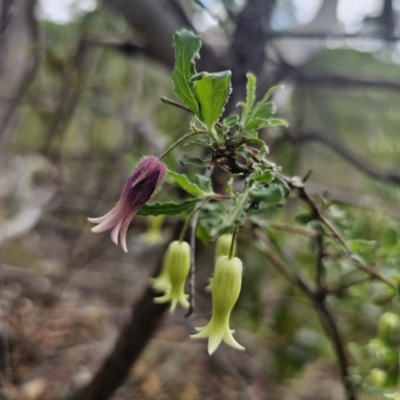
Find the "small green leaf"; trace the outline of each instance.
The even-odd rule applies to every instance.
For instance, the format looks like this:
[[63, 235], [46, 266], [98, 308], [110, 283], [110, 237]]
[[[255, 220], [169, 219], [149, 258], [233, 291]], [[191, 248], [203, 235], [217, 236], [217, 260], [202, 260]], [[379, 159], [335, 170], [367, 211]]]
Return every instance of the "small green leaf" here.
[[174, 90], [177, 95], [189, 108], [193, 112], [197, 115], [199, 115], [199, 105], [195, 94], [193, 82], [191, 82], [192, 76], [196, 74], [195, 64], [194, 62], [195, 58], [199, 58], [199, 51], [201, 47], [201, 38], [186, 30], [182, 30], [174, 34], [175, 64], [172, 79], [174, 86]]
[[255, 99], [256, 85], [256, 79], [254, 75], [250, 73], [249, 73], [245, 76], [247, 77], [246, 94], [246, 103], [240, 103], [243, 109], [241, 125], [243, 126], [247, 124], [249, 115], [251, 113], [254, 103]]
[[241, 216], [243, 212], [244, 207], [248, 199], [249, 193], [247, 190], [238, 195], [236, 197], [227, 213], [224, 216], [221, 224], [214, 229], [218, 232], [225, 230], [228, 228], [233, 227], [235, 223], [237, 223]]
[[280, 186], [279, 186], [275, 184], [269, 187], [260, 189], [253, 190], [250, 194], [250, 196], [252, 200], [260, 202], [261, 201], [267, 203], [279, 203], [285, 198]]
[[227, 182], [225, 188], [225, 190], [228, 195], [232, 196], [234, 195], [233, 188], [233, 177], [231, 177]]
[[262, 183], [269, 183], [273, 180], [275, 176], [273, 172], [271, 170], [267, 170], [262, 172], [256, 176], [255, 180]]
[[211, 194], [213, 193], [212, 184], [211, 180], [205, 176], [204, 175], [196, 174], [193, 179], [193, 180], [197, 186], [201, 188], [205, 193]]
[[236, 125], [239, 121], [239, 119], [238, 115], [233, 115], [229, 117], [228, 118], [223, 120], [223, 125], [229, 128]]
[[314, 219], [313, 215], [312, 215], [308, 213], [302, 213], [297, 215], [296, 214], [295, 220], [298, 222], [302, 224], [307, 224], [313, 220]]
[[288, 126], [287, 122], [281, 119], [273, 118], [272, 117], [269, 121], [269, 126], [281, 126], [288, 127]]
[[195, 92], [200, 108], [199, 118], [205, 125], [209, 131], [212, 131], [214, 125], [218, 120], [224, 111], [224, 107], [231, 91], [231, 71], [224, 71], [217, 73], [201, 73], [193, 77], [192, 80], [194, 83]]
[[271, 204], [274, 203], [279, 203], [283, 201], [290, 193], [290, 189], [284, 180], [277, 176], [274, 176], [269, 187], [253, 190], [250, 194], [251, 199], [255, 201], [260, 201]]
[[277, 86], [270, 88], [268, 91], [260, 101], [256, 103], [256, 104], [252, 112], [252, 116], [253, 115], [266, 103], [270, 96], [274, 93], [279, 89], [282, 89], [282, 86]]
[[179, 161], [179, 163], [183, 166], [192, 165], [201, 168], [208, 167], [210, 163], [211, 159], [211, 156], [203, 158], [188, 156], [189, 155], [184, 155]]
[[206, 192], [195, 183], [190, 181], [186, 175], [177, 173], [173, 171], [168, 171], [168, 177], [172, 179], [177, 185], [188, 193], [195, 196], [201, 196], [211, 192]]
[[184, 148], [191, 145], [195, 145], [207, 148], [211, 147], [210, 146], [211, 142], [209, 137], [199, 137], [201, 138], [186, 140], [183, 145]]
[[276, 110], [274, 105], [271, 103], [265, 103], [256, 111], [251, 114], [251, 117], [247, 123], [244, 129], [249, 131], [255, 129], [259, 129], [262, 127], [271, 126], [270, 118], [274, 115]]
[[281, 178], [279, 176], [275, 176], [274, 180], [272, 182], [277, 184], [281, 187], [282, 191], [284, 194], [284, 198], [286, 198], [290, 193], [290, 189], [287, 183]]
[[199, 202], [199, 198], [188, 199], [180, 202], [158, 202], [150, 204], [147, 204], [140, 209], [137, 215], [144, 216], [172, 215], [176, 215], [188, 209], [192, 208]]

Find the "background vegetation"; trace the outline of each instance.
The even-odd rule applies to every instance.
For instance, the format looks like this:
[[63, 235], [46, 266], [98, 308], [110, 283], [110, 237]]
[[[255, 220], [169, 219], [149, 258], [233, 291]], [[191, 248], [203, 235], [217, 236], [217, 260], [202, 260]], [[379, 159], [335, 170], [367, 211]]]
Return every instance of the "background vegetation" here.
[[[389, 334], [378, 330], [380, 317], [387, 312], [400, 313], [396, 285], [399, 274], [400, 154], [398, 99], [400, 90], [399, 5], [397, 1], [225, 0], [216, 1], [138, 0], [71, 3], [64, 11], [62, 2], [3, 0], [0, 5], [0, 394], [7, 399], [287, 399], [378, 399], [397, 391], [399, 326], [390, 322]], [[209, 359], [203, 342], [189, 340], [195, 326], [202, 326], [210, 314], [209, 294], [204, 290], [213, 264], [213, 243], [197, 242], [196, 312], [188, 319], [181, 312], [166, 316], [165, 307], [153, 305], [148, 282], [157, 269], [166, 246], [179, 232], [179, 218], [151, 219], [136, 216], [129, 232], [127, 256], [110, 242], [108, 234], [93, 235], [86, 217], [102, 215], [118, 198], [122, 185], [136, 161], [146, 154], [160, 155], [167, 145], [187, 132], [190, 115], [160, 101], [161, 95], [176, 100], [170, 79], [174, 60], [172, 44], [174, 32], [185, 27], [201, 34], [204, 43], [197, 70], [232, 70], [233, 93], [225, 114], [233, 113], [237, 102], [245, 97], [246, 72], [251, 71], [258, 77], [260, 98], [271, 85], [282, 84], [285, 89], [273, 95], [278, 117], [288, 121], [289, 127], [266, 128], [261, 134], [270, 147], [270, 159], [283, 167], [285, 175], [308, 176], [306, 189], [320, 209], [336, 225], [354, 257], [337, 257], [337, 248], [329, 236], [323, 254], [319, 254], [315, 239], [321, 232], [321, 222], [311, 221], [309, 207], [292, 195], [283, 207], [268, 208], [268, 224], [258, 228], [263, 239], [258, 245], [249, 230], [240, 234], [237, 251], [245, 266], [243, 291], [233, 315], [237, 338], [246, 348], [245, 354], [223, 346]], [[320, 318], [322, 303], [280, 273], [286, 268], [316, 288], [319, 262], [329, 291], [323, 300], [340, 335], [342, 356]], [[215, 169], [212, 176], [215, 192], [223, 192], [228, 175]], [[183, 195], [168, 183], [155, 199], [164, 200]], [[180, 169], [178, 161], [184, 150], [180, 149], [166, 162]], [[366, 272], [357, 267], [357, 262], [371, 269]], [[193, 155], [201, 155], [201, 149], [193, 149]]]

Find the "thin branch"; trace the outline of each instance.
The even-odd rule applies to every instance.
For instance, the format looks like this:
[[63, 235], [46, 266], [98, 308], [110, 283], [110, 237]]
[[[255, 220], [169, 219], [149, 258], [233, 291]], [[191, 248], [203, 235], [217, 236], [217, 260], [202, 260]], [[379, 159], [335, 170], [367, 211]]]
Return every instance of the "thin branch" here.
[[325, 302], [325, 296], [321, 296], [321, 292], [315, 292], [297, 272], [294, 268], [290, 268], [286, 263], [277, 248], [271, 244], [267, 237], [257, 228], [255, 233], [264, 252], [268, 257], [275, 269], [291, 282], [295, 281], [297, 284], [315, 305], [319, 319], [324, 330], [331, 342], [335, 352], [339, 368], [341, 380], [346, 392], [347, 400], [357, 400], [355, 388], [350, 378], [349, 365], [350, 365], [347, 354], [345, 344], [335, 320], [334, 315]]
[[315, 238], [316, 250], [316, 261], [317, 259], [316, 268], [316, 280], [317, 288], [321, 290], [324, 286], [325, 278], [325, 270], [324, 266], [323, 261], [325, 255], [324, 242], [324, 238], [322, 234], [318, 234]]
[[310, 74], [299, 72], [298, 81], [307, 85], [308, 86], [315, 86], [319, 88], [324, 86], [328, 86], [332, 89], [342, 89], [348, 87], [364, 89], [368, 88], [373, 89], [381, 89], [390, 90], [396, 92], [400, 92], [400, 83], [394, 80], [370, 79], [359, 77], [340, 75], [326, 75]]
[[7, 10], [6, 7], [7, 2], [3, 0], [3, 6], [4, 10], [0, 10], [6, 14], [4, 15], [0, 15], [1, 18], [0, 23], [0, 42], [2, 39], [2, 37], [12, 20], [16, 15], [22, 2], [22, 0], [13, 0], [15, 1], [11, 1], [11, 5], [10, 3]]
[[308, 33], [290, 32], [286, 32], [271, 32], [267, 34], [267, 39], [287, 39], [289, 38], [307, 40], [313, 39], [316, 40], [325, 40], [329, 39], [331, 40], [335, 39], [340, 40], [350, 39], [365, 40], [374, 40], [386, 42], [393, 42], [400, 41], [400, 36], [387, 36], [369, 35], [365, 34], [361, 35], [353, 34], [335, 34], [331, 32]]
[[[132, 306], [130, 319], [122, 330], [114, 348], [100, 369], [89, 384], [67, 398], [67, 400], [109, 400], [113, 394], [124, 382], [128, 376], [132, 367], [139, 357], [160, 324], [163, 317], [169, 306], [169, 303], [157, 304], [153, 301], [156, 294], [150, 287], [147, 287], [137, 302]], [[153, 277], [157, 276], [161, 269], [164, 251], [162, 250], [156, 270], [154, 272]], [[178, 223], [174, 230], [173, 238], [178, 237], [182, 227], [182, 223]], [[169, 243], [164, 248], [165, 251]]]
[[195, 308], [195, 272], [196, 266], [195, 262], [196, 246], [196, 230], [198, 218], [198, 212], [192, 217], [191, 228], [190, 238], [191, 258], [190, 270], [189, 287], [189, 307], [188, 311], [185, 315], [185, 317], [189, 317], [194, 312]]
[[371, 177], [391, 184], [400, 185], [400, 175], [394, 171], [381, 171], [376, 167], [366, 162], [354, 153], [345, 145], [340, 141], [336, 139], [334, 140], [326, 136], [316, 132], [297, 132], [295, 133], [287, 131], [288, 138], [295, 143], [302, 143], [310, 141], [316, 141], [321, 143], [332, 149], [339, 155], [363, 173]]

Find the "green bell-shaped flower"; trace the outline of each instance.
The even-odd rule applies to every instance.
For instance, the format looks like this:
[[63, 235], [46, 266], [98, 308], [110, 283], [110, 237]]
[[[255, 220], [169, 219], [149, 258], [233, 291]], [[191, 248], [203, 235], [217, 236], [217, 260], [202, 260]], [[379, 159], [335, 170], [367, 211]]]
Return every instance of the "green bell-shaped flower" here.
[[[229, 233], [219, 236], [216, 242], [215, 251], [215, 256], [217, 260], [220, 256], [226, 255], [225, 256], [229, 255], [229, 253], [232, 241], [233, 235]], [[212, 277], [211, 277], [208, 284], [205, 288], [206, 291], [209, 292], [211, 291], [212, 279]], [[232, 255], [234, 256], [236, 253], [236, 241], [235, 241]]]
[[209, 338], [208, 345], [208, 354], [213, 354], [220, 344], [222, 340], [232, 347], [244, 351], [244, 347], [239, 344], [233, 337], [232, 332], [229, 326], [229, 319], [233, 308], [239, 296], [241, 288], [243, 266], [239, 258], [234, 257], [229, 259], [227, 255], [218, 257], [215, 267], [214, 275], [211, 286], [212, 302], [212, 316], [208, 324], [202, 328], [195, 328], [200, 332], [190, 337], [197, 339], [198, 338]]
[[171, 282], [169, 274], [167, 267], [167, 259], [168, 251], [164, 257], [162, 267], [160, 272], [159, 275], [151, 280], [151, 287], [157, 292], [165, 293], [170, 290], [171, 286]]
[[173, 241], [168, 248], [165, 258], [163, 267], [159, 277], [153, 281], [153, 288], [163, 289], [165, 292], [164, 296], [154, 298], [155, 303], [160, 303], [171, 302], [170, 312], [173, 312], [178, 304], [186, 309], [190, 306], [184, 291], [186, 279], [190, 269], [190, 245], [186, 242]]

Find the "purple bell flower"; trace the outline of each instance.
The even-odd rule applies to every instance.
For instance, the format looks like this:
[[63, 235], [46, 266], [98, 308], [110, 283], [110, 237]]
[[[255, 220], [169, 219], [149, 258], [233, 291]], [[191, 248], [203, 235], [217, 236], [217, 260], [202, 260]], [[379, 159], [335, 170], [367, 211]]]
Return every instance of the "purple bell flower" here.
[[138, 164], [128, 178], [118, 202], [112, 210], [104, 216], [96, 218], [88, 218], [89, 221], [98, 224], [90, 230], [96, 233], [103, 232], [111, 229], [111, 238], [114, 243], [118, 245], [118, 238], [120, 239], [123, 250], [127, 253], [126, 236], [128, 228], [133, 218], [143, 205], [144, 206], [154, 193], [161, 185], [166, 173], [166, 167], [159, 159], [153, 156], [145, 156]]

